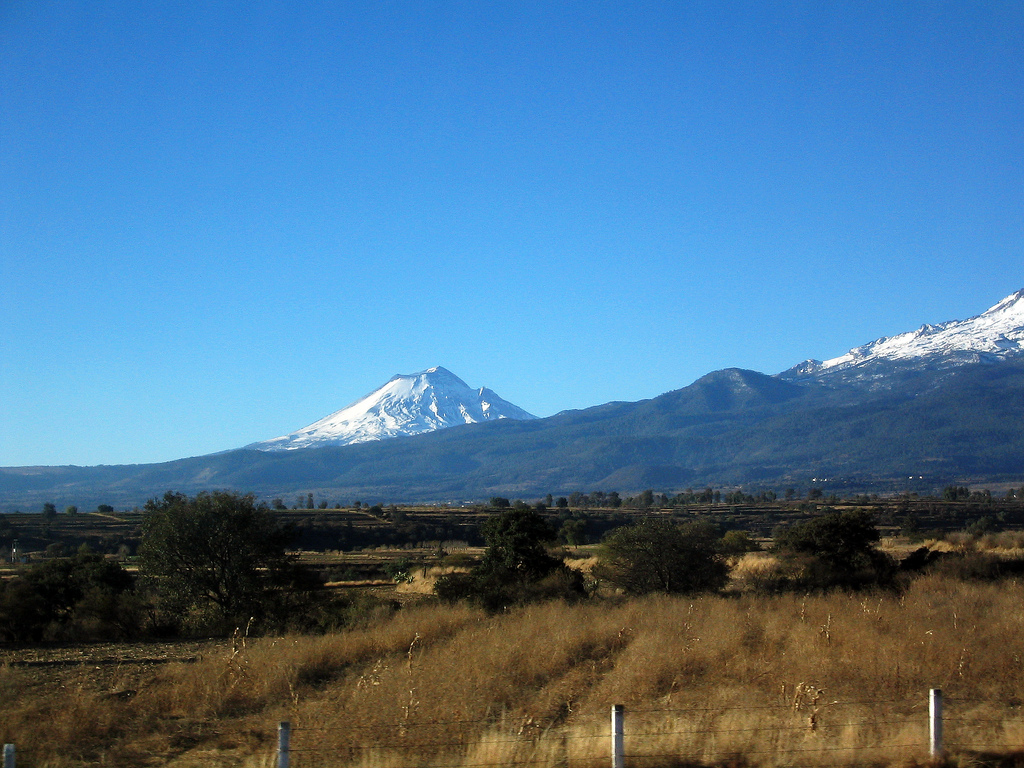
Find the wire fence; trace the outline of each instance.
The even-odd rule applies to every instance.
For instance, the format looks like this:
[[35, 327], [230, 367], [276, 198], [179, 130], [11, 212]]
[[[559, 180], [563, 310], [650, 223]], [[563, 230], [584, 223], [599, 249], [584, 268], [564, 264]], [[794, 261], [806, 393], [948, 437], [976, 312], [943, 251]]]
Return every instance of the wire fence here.
[[1024, 766], [1024, 716], [1018, 703], [1004, 704], [965, 699], [943, 701], [940, 690], [921, 698], [854, 701], [824, 701], [819, 692], [804, 692], [785, 705], [692, 708], [612, 707], [611, 716], [568, 714], [558, 722], [543, 724], [502, 718], [485, 720], [403, 721], [390, 726], [280, 723], [276, 764], [280, 768], [319, 768], [330, 766], [397, 768], [489, 768], [493, 766], [548, 766], [552, 768], [588, 768], [599, 765], [626, 768], [736, 764], [830, 765], [935, 759], [954, 754], [982, 757], [1019, 757]]
[[[254, 762], [269, 768], [494, 768], [501, 766], [544, 766], [548, 768], [646, 768], [733, 765], [886, 765], [956, 756], [967, 757], [979, 765], [1024, 766], [1024, 711], [1022, 703], [946, 698], [937, 689], [915, 699], [825, 700], [822, 691], [798, 691], [787, 703], [743, 706], [675, 707], [612, 706], [610, 715], [568, 711], [545, 722], [506, 713], [483, 719], [416, 720], [409, 716], [387, 724], [346, 723], [344, 712], [335, 713], [330, 722], [279, 722], [276, 748]], [[32, 768], [31, 753], [19, 754], [14, 744], [6, 744], [2, 768]], [[258, 741], [273, 743], [272, 731], [265, 731]]]

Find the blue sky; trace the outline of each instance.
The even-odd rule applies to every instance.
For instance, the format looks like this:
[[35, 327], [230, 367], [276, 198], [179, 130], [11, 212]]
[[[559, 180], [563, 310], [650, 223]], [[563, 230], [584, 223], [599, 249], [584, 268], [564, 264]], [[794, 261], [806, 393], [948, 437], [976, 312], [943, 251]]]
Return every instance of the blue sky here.
[[1024, 285], [1024, 9], [1020, 2], [427, 2], [57, 2], [8, 0], [0, 5], [0, 465], [156, 462], [232, 448], [295, 430], [365, 395], [392, 376], [443, 364], [473, 386], [487, 386], [538, 416], [615, 400], [639, 400], [687, 385], [708, 371], [734, 366], [775, 373], [809, 357], [828, 358], [881, 336], [979, 313]]

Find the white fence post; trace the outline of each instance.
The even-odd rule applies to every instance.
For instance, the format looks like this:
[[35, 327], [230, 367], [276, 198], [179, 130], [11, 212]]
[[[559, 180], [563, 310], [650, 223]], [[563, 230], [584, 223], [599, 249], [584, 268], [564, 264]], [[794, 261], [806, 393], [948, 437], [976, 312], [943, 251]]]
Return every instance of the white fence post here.
[[4, 744], [3, 751], [3, 768], [16, 768], [16, 751], [15, 744]]
[[930, 726], [929, 730], [930, 738], [930, 757], [935, 758], [941, 757], [942, 752], [943, 729], [942, 714], [942, 693], [940, 689], [930, 689], [929, 708]]
[[625, 768], [624, 738], [623, 721], [623, 705], [613, 705], [611, 711], [612, 768]]
[[289, 768], [290, 750], [290, 723], [286, 721], [279, 722], [278, 737], [278, 745], [277, 768]]

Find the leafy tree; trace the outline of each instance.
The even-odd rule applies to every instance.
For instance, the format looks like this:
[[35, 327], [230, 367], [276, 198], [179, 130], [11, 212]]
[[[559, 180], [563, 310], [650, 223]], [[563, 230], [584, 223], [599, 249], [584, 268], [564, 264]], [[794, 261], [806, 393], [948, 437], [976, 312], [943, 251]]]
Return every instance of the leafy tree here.
[[118, 564], [86, 549], [71, 557], [50, 559], [32, 566], [22, 577], [0, 585], [0, 640], [12, 641], [122, 639], [136, 635], [141, 629], [141, 605], [133, 593], [133, 578]]
[[65, 514], [70, 515], [76, 515], [78, 512], [78, 507], [75, 505], [68, 505], [65, 510]]
[[571, 546], [579, 546], [586, 543], [586, 521], [583, 519], [570, 519], [563, 522], [559, 530], [559, 538], [567, 544]]
[[680, 525], [663, 518], [647, 518], [635, 524], [616, 529], [605, 537], [601, 576], [628, 594], [636, 595], [654, 592], [681, 593], [693, 593], [718, 590], [724, 586], [728, 577], [728, 567], [718, 547], [713, 527], [704, 523], [691, 522]]
[[880, 539], [872, 513], [866, 510], [849, 510], [842, 512], [831, 512], [806, 522], [775, 530], [772, 550], [785, 561], [796, 584], [825, 589], [839, 587], [854, 588], [887, 582], [894, 573], [893, 562], [876, 547]]
[[0, 641], [16, 643], [37, 642], [41, 640], [51, 619], [51, 613], [44, 599], [25, 579], [17, 578], [10, 581], [0, 581]]
[[944, 500], [951, 501], [956, 501], [967, 500], [971, 495], [969, 487], [950, 485], [945, 487], [943, 494]]
[[511, 507], [511, 503], [508, 498], [500, 497], [492, 497], [489, 502], [489, 506], [495, 509], [506, 509]]
[[737, 557], [749, 552], [758, 551], [761, 547], [747, 532], [738, 530], [729, 530], [722, 538], [720, 545], [720, 549], [725, 556], [730, 557]]
[[397, 560], [389, 563], [384, 566], [385, 574], [396, 583], [405, 583], [413, 581], [412, 570], [412, 564], [408, 558], [401, 558]]
[[514, 509], [491, 517], [483, 524], [482, 531], [487, 547], [483, 560], [484, 570], [503, 571], [509, 574], [516, 574], [528, 579], [540, 577], [551, 571], [560, 562], [548, 554], [544, 544], [553, 541], [556, 535], [554, 530], [542, 516], [528, 509]]
[[487, 547], [482, 562], [469, 573], [449, 574], [438, 579], [435, 590], [439, 597], [450, 602], [465, 599], [481, 604], [490, 610], [500, 610], [510, 605], [545, 598], [575, 599], [584, 593], [582, 576], [548, 553], [545, 544], [555, 540], [555, 530], [535, 511], [526, 508], [506, 510], [489, 518], [481, 528]]
[[55, 504], [50, 502], [46, 502], [48, 503], [44, 503], [42, 513], [44, 518], [48, 520], [52, 519], [56, 516], [57, 512]]
[[117, 594], [127, 591], [132, 588], [132, 577], [115, 561], [108, 560], [100, 555], [86, 552], [70, 557], [52, 559], [35, 565], [27, 572], [25, 579], [40, 594], [55, 617], [69, 616], [78, 602], [93, 588]]
[[227, 492], [201, 493], [194, 498], [169, 491], [163, 498], [150, 500], [146, 505], [140, 556], [140, 570], [155, 588], [164, 606], [178, 617], [198, 617], [199, 623], [212, 623], [214, 628], [227, 630], [251, 618], [265, 617], [272, 610], [275, 590], [293, 578], [293, 559], [286, 550], [294, 535], [293, 529], [279, 526], [263, 504], [257, 504], [253, 495], [241, 496]]

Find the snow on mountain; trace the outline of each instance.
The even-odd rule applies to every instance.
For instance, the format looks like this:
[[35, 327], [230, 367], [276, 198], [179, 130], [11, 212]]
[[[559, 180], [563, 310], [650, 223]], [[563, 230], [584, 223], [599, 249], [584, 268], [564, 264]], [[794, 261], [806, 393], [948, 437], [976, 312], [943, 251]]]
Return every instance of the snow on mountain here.
[[536, 417], [503, 399], [488, 388], [473, 389], [451, 372], [441, 366], [410, 375], [397, 375], [380, 388], [345, 408], [291, 434], [252, 444], [248, 448], [267, 451], [350, 444], [423, 433], [458, 425], [506, 418], [528, 420]]
[[784, 372], [780, 377], [788, 379], [815, 378], [831, 378], [836, 374], [847, 380], [875, 378], [880, 367], [932, 367], [947, 368], [971, 363], [990, 362], [1024, 356], [1024, 289], [1007, 297], [985, 312], [969, 319], [949, 321], [935, 325], [926, 324], [917, 330], [883, 338], [853, 349], [841, 356], [826, 361], [808, 360]]

